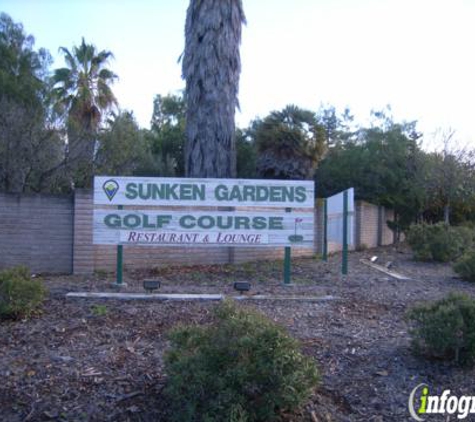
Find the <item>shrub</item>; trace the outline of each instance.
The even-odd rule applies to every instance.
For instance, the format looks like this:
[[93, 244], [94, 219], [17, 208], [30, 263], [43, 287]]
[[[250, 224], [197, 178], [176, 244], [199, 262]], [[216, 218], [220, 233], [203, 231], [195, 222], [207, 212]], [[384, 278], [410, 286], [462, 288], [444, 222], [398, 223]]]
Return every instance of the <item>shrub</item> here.
[[409, 319], [414, 323], [414, 327], [411, 331], [414, 350], [419, 353], [435, 358], [451, 360], [464, 364], [473, 364], [475, 360], [475, 300], [465, 294], [457, 293], [452, 293], [447, 298], [428, 304], [415, 307], [408, 314]]
[[29, 271], [26, 267], [21, 266], [0, 272], [0, 317], [8, 318], [29, 317], [38, 307], [44, 301], [45, 291], [43, 285], [39, 280], [32, 280]]
[[468, 249], [473, 245], [475, 236], [473, 231], [466, 227], [453, 227], [449, 226], [444, 223], [438, 223], [433, 225], [425, 224], [412, 225], [409, 230], [407, 236], [407, 240], [413, 251], [415, 260], [428, 261], [448, 262], [458, 258]]
[[175, 329], [170, 333], [171, 349], [165, 356], [166, 369], [169, 377], [165, 392], [171, 403], [171, 419], [177, 421], [228, 421], [243, 422], [279, 420], [279, 412], [295, 410], [306, 400], [318, 382], [318, 373], [313, 361], [299, 352], [299, 343], [288, 335], [284, 329], [259, 313], [238, 307], [230, 302], [225, 302], [216, 309], [214, 323], [206, 327], [192, 326], [183, 326]]
[[93, 315], [100, 317], [106, 316], [108, 313], [108, 309], [107, 305], [101, 304], [91, 305], [91, 311]]
[[470, 249], [472, 250], [466, 252], [454, 265], [453, 268], [456, 273], [460, 274], [461, 277], [469, 281], [475, 282], [475, 249]]

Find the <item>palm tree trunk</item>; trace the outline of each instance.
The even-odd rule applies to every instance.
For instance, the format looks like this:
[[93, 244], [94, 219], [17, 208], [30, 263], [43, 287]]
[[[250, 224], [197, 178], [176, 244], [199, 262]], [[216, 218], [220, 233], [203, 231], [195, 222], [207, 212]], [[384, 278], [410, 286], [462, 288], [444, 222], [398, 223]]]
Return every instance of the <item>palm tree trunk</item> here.
[[186, 81], [186, 91], [185, 96], [187, 103], [186, 128], [187, 143], [185, 149], [185, 169], [187, 177], [215, 177], [222, 178], [236, 176], [235, 123], [235, 111], [238, 106], [237, 97], [241, 67], [239, 49], [242, 25], [245, 21], [241, 0], [190, 0], [185, 27], [185, 49], [183, 59], [183, 77]]

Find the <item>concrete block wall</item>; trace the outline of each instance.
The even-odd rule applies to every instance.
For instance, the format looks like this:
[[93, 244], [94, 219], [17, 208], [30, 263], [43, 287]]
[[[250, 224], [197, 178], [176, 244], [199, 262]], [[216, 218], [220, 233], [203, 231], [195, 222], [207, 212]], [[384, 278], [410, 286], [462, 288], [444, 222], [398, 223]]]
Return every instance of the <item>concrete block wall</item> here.
[[394, 214], [393, 210], [389, 210], [379, 206], [368, 203], [364, 201], [356, 201], [355, 208], [356, 212], [355, 233], [355, 239], [356, 247], [364, 247], [371, 248], [383, 245], [388, 245], [394, 243], [393, 232], [387, 225], [387, 221], [394, 221]]
[[355, 232], [356, 243], [358, 247], [374, 247], [378, 245], [378, 225], [379, 219], [378, 212], [378, 208], [371, 204], [362, 201], [355, 204], [356, 220], [356, 234]]
[[0, 269], [8, 268], [19, 265], [26, 265], [32, 272], [43, 273], [72, 273], [73, 218], [73, 196], [37, 195], [21, 195], [0, 193]]
[[93, 213], [93, 206], [91, 192], [88, 190], [76, 190], [74, 204], [74, 234], [73, 257], [73, 270], [74, 274], [88, 274], [94, 272], [94, 262], [95, 254], [93, 242], [93, 233], [92, 229]]

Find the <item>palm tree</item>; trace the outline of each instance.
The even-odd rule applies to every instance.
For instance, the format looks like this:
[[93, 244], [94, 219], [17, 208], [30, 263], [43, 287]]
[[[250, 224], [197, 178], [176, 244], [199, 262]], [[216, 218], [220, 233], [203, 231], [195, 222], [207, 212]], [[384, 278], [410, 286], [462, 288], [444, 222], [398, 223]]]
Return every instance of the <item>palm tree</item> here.
[[113, 56], [110, 51], [98, 51], [94, 45], [86, 43], [83, 37], [81, 44], [73, 47], [72, 52], [63, 46], [59, 49], [64, 55], [67, 67], [56, 69], [53, 78], [56, 107], [60, 114], [66, 117], [68, 138], [68, 146], [67, 157], [69, 162], [75, 164], [76, 184], [87, 186], [91, 180], [98, 132], [100, 124], [106, 112], [117, 105], [117, 101], [111, 89], [111, 85], [118, 77], [106, 67]]
[[236, 157], [234, 136], [235, 132], [235, 110], [238, 105], [237, 95], [241, 68], [239, 49], [241, 38], [241, 28], [245, 18], [241, 0], [190, 0], [185, 25], [185, 47], [182, 66], [183, 77], [186, 81], [185, 97], [187, 102], [185, 163], [186, 175], [190, 177], [234, 177], [236, 173]]
[[281, 111], [275, 111], [261, 121], [254, 122], [254, 136], [258, 153], [257, 168], [258, 175], [264, 178], [287, 179], [303, 180], [312, 178], [315, 170], [326, 149], [325, 128], [319, 124], [315, 115], [312, 111], [303, 109], [293, 105], [288, 105]]

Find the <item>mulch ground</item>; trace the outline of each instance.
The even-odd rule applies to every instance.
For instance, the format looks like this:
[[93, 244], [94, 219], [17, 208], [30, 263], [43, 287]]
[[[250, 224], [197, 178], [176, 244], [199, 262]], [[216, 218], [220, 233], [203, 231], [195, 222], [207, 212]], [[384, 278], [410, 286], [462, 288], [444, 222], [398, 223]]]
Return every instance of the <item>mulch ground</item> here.
[[[475, 286], [456, 278], [449, 265], [414, 262], [409, 251], [390, 248], [350, 253], [349, 276], [340, 275], [340, 256], [334, 255], [326, 262], [309, 259], [294, 260], [292, 271], [293, 287], [282, 287], [282, 262], [265, 262], [237, 265], [157, 269], [146, 272], [130, 272], [126, 274], [127, 292], [142, 292], [142, 279], [151, 277], [161, 279], [163, 293], [233, 293], [232, 282], [244, 280], [252, 282], [252, 294], [334, 295], [338, 300], [317, 303], [288, 301], [257, 301], [243, 305], [255, 307], [286, 327], [290, 333], [302, 341], [304, 352], [314, 357], [320, 369], [322, 382], [309, 403], [296, 415], [285, 415], [288, 421], [410, 421], [407, 404], [411, 390], [420, 383], [427, 383], [433, 392], [449, 389], [456, 395], [475, 395], [475, 370], [461, 369], [450, 363], [426, 360], [411, 354], [406, 311], [419, 302], [441, 298], [452, 291], [464, 291], [475, 297]], [[0, 421], [163, 421], [167, 406], [161, 393], [166, 381], [163, 365], [163, 354], [167, 347], [166, 332], [177, 323], [207, 323], [216, 302], [169, 302], [66, 299], [65, 293], [71, 291], [111, 291], [112, 276], [103, 275], [91, 277], [63, 276], [43, 277], [50, 293], [41, 313], [28, 321], [0, 321]], [[410, 281], [397, 280], [360, 263], [360, 259], [378, 255], [378, 263], [392, 262], [394, 270], [411, 277]], [[454, 415], [449, 419], [430, 416], [430, 420], [457, 420]]]

